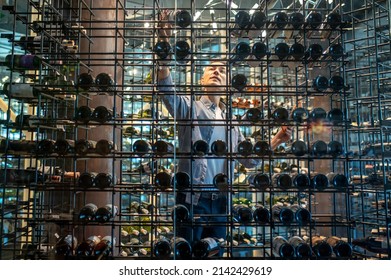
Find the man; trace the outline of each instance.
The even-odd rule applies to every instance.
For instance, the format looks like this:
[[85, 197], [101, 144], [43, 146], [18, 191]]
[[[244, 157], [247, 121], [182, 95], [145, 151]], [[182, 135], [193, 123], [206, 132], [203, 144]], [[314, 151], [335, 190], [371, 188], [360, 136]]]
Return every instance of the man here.
[[[192, 144], [198, 140], [204, 140], [210, 145], [216, 140], [222, 140], [228, 144], [228, 151], [236, 152], [238, 143], [245, 139], [237, 126], [226, 126], [230, 117], [227, 113], [225, 104], [221, 100], [223, 94], [227, 94], [227, 67], [225, 63], [217, 61], [205, 67], [203, 75], [200, 81], [203, 93], [200, 99], [195, 101], [189, 96], [176, 94], [169, 68], [163, 64], [159, 66], [157, 77], [160, 96], [167, 109], [177, 122], [179, 152], [191, 154]], [[191, 177], [192, 191], [177, 192], [176, 203], [186, 205], [191, 212], [195, 222], [194, 226], [185, 226], [177, 225], [177, 234], [190, 241], [199, 240], [206, 237], [226, 238], [226, 234], [228, 206], [227, 194], [219, 191], [213, 184], [213, 177], [220, 173], [229, 175], [233, 174], [232, 164], [227, 157], [201, 157], [195, 156], [191, 159], [181, 157], [178, 161], [178, 171], [187, 172]], [[270, 142], [272, 149], [291, 138], [291, 129], [283, 127]], [[166, 22], [167, 16], [167, 11], [163, 11], [161, 15], [161, 28], [159, 32], [160, 39], [167, 40], [170, 36], [171, 26]], [[242, 158], [237, 160], [249, 169], [259, 164], [259, 160], [248, 158]]]

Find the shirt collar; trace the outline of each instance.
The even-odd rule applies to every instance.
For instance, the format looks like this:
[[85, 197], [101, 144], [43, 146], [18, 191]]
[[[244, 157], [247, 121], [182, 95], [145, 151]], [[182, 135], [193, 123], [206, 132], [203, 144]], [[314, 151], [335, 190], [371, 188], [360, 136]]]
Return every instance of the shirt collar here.
[[[203, 95], [200, 99], [200, 101], [209, 109], [213, 109], [214, 111], [215, 107], [215, 104], [211, 102], [211, 101], [207, 96]], [[221, 100], [219, 104], [220, 109], [224, 112], [226, 108], [226, 106]]]

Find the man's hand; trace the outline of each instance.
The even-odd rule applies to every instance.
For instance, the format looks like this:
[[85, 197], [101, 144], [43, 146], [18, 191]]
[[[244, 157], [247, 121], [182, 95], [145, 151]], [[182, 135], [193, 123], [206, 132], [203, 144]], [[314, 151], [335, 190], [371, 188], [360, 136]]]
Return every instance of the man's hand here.
[[172, 24], [168, 22], [170, 11], [168, 10], [162, 10], [159, 15], [158, 17], [159, 21], [158, 28], [158, 35], [159, 41], [164, 41], [168, 42], [172, 35]]
[[271, 149], [274, 150], [277, 146], [290, 140], [293, 132], [293, 128], [286, 126], [282, 126], [280, 131], [275, 135], [271, 141]]
[[282, 126], [280, 131], [279, 131], [275, 136], [282, 142], [279, 144], [284, 143], [290, 140], [293, 132], [293, 128], [286, 126]]

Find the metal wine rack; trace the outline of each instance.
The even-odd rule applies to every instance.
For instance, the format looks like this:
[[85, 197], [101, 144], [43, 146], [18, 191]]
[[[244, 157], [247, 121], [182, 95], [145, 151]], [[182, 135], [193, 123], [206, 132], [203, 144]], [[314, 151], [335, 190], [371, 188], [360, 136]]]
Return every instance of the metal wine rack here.
[[[178, 127], [185, 124], [194, 127], [201, 124], [192, 118], [186, 121], [170, 115], [163, 103], [157, 85], [157, 70], [162, 61], [156, 53], [161, 10], [184, 10], [190, 13], [193, 22], [187, 27], [173, 26], [169, 42], [173, 48], [178, 41], [186, 41], [190, 47], [190, 55], [183, 61], [176, 60], [174, 50], [168, 60], [177, 95], [187, 95], [195, 102], [202, 94], [201, 79], [204, 67], [211, 61], [220, 61], [227, 65], [228, 90], [221, 95], [227, 107], [227, 120], [214, 125], [240, 129], [244, 137], [254, 142], [264, 140], [270, 145], [272, 137], [285, 126], [293, 127], [293, 134], [287, 142], [280, 145], [269, 155], [240, 155], [231, 148], [226, 157], [236, 168], [227, 174], [229, 178], [226, 221], [227, 237], [220, 244], [224, 249], [224, 256], [211, 258], [297, 259], [298, 255], [282, 256], [275, 250], [282, 238], [300, 236], [312, 247], [316, 236], [336, 236], [349, 244], [353, 252], [344, 257], [334, 253], [324, 257], [312, 253], [309, 259], [389, 259], [389, 254], [377, 253], [352, 244], [354, 239], [379, 236], [390, 251], [388, 221], [390, 140], [389, 135], [389, 121], [390, 1], [290, 1], [172, 1], [144, 0], [140, 2], [128, 0], [92, 1], [29, 0], [27, 7], [24, 1], [15, 0], [1, 8], [1, 44], [6, 51], [2, 53], [0, 71], [2, 88], [1, 103], [1, 182], [0, 259], [7, 259], [112, 259], [159, 258], [154, 252], [154, 241], [162, 237], [172, 239], [181, 223], [175, 223], [172, 214], [178, 189], [176, 184], [160, 188], [155, 176], [163, 170], [173, 176], [178, 172], [178, 158], [194, 159], [199, 156], [178, 150]], [[269, 210], [277, 203], [287, 206], [298, 204], [313, 215], [307, 225], [295, 221], [287, 225], [275, 219], [264, 224], [253, 221], [244, 224], [234, 219], [234, 204], [241, 204], [250, 208], [259, 203]], [[281, 173], [291, 176], [298, 172], [313, 177], [318, 174], [339, 173], [347, 178], [349, 185], [339, 188], [278, 188], [272, 178]], [[104, 155], [93, 152], [82, 155], [71, 150], [63, 155], [43, 148], [38, 154], [35, 150], [47, 139], [90, 140], [97, 141], [104, 139], [116, 143], [116, 149]], [[273, 111], [282, 106], [290, 113], [299, 106], [311, 111], [320, 107], [328, 114], [333, 108], [342, 110], [344, 118], [334, 123], [326, 120], [297, 122], [290, 117], [282, 123], [271, 118]], [[337, 141], [343, 145], [342, 154], [315, 156], [307, 151], [301, 156], [296, 156], [290, 147], [301, 139], [308, 149], [319, 139], [327, 144]], [[280, 29], [275, 19], [277, 12], [293, 13], [300, 12], [306, 21], [314, 10], [322, 15], [322, 21], [315, 30], [307, 22], [296, 30], [290, 23]], [[76, 245], [93, 235], [112, 237], [112, 247], [100, 255], [77, 255]], [[116, 206], [109, 211], [115, 216], [103, 224], [96, 221], [83, 222], [79, 217], [82, 208], [90, 202], [101, 208], [107, 204]], [[76, 115], [82, 106], [93, 108], [104, 106], [112, 111], [112, 118], [103, 124], [90, 119], [88, 123], [77, 121]], [[174, 145], [174, 152], [161, 155], [152, 152], [141, 154], [133, 149], [137, 140], [145, 140], [152, 145], [161, 139]], [[265, 43], [268, 49], [266, 55], [260, 59], [251, 56], [233, 61], [236, 45], [246, 42], [250, 47], [259, 42]], [[79, 175], [94, 173], [110, 174], [113, 181], [106, 188], [88, 187], [79, 181]], [[249, 27], [242, 29], [234, 22], [243, 11], [250, 16], [259, 11], [264, 13], [267, 20], [261, 28]], [[83, 90], [79, 77], [84, 72], [95, 78], [101, 73], [109, 73], [114, 83], [108, 91], [97, 82]], [[278, 43], [301, 44], [307, 52], [298, 60], [289, 55], [281, 60], [276, 53]], [[343, 85], [334, 91], [328, 84], [324, 90], [314, 88], [314, 81], [318, 76], [343, 78]], [[249, 177], [259, 173], [267, 174], [272, 181], [267, 188], [260, 190], [249, 183]], [[39, 63], [29, 69], [17, 66], [16, 55], [36, 55]], [[22, 152], [14, 151], [11, 144], [15, 140], [29, 140], [36, 144], [34, 149]], [[326, 16], [334, 12], [341, 16], [342, 23], [334, 29], [326, 21]], [[324, 50], [314, 61], [308, 56], [308, 47], [316, 43]], [[233, 78], [240, 73], [248, 79], [246, 85], [239, 90], [232, 85]], [[260, 160], [257, 168], [247, 168], [237, 162], [238, 158]], [[250, 108], [259, 109], [260, 119], [254, 123], [245, 118]], [[32, 97], [17, 96], [19, 84], [27, 84], [26, 88], [32, 92]], [[61, 248], [67, 235], [75, 245], [64, 254]], [[31, 115], [30, 122], [16, 122], [15, 117], [21, 114]], [[343, 46], [343, 54], [333, 56], [330, 46]], [[197, 223], [190, 206], [190, 225], [207, 226]], [[197, 187], [190, 185], [191, 192], [196, 193]], [[177, 255], [171, 253], [167, 258], [176, 259]]]

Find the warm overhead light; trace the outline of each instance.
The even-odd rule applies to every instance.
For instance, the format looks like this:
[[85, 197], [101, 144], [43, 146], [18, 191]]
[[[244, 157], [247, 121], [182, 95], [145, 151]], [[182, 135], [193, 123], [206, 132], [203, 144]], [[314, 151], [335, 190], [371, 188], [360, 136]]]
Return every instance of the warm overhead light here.
[[9, 76], [6, 76], [2, 78], [2, 82], [4, 83], [5, 82], [9, 79]]
[[201, 15], [204, 10], [200, 10], [202, 11], [196, 11], [195, 16], [194, 14], [193, 21], [199, 20], [198, 19]]
[[144, 25], [145, 28], [149, 28], [150, 27], [150, 23], [149, 22], [145, 22]]
[[250, 16], [251, 15], [255, 12], [255, 10], [259, 8], [259, 4], [257, 3], [255, 4], [254, 5], [249, 12]]
[[[233, 1], [227, 0], [225, 1], [228, 6], [230, 5], [232, 9], [236, 9], [240, 7], [235, 3]], [[223, 1], [224, 3], [224, 0]]]

